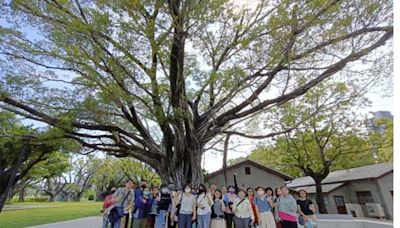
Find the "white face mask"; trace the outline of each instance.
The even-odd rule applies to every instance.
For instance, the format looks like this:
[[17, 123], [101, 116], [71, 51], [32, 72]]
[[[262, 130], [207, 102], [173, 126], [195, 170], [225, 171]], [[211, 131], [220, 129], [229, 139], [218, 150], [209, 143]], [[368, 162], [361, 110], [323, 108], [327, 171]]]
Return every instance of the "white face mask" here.
[[257, 191], [258, 195], [260, 196], [264, 195], [264, 191]]
[[191, 191], [191, 189], [185, 189], [186, 194], [187, 193], [190, 193]]

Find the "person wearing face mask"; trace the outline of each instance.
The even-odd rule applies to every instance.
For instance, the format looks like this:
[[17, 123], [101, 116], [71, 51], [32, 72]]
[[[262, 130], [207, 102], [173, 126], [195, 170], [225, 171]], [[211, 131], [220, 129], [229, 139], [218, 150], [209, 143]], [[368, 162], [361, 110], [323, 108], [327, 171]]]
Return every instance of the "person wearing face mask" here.
[[151, 210], [152, 204], [151, 192], [150, 192], [149, 188], [145, 187], [143, 190], [143, 192], [142, 196], [139, 196], [139, 201], [135, 201], [135, 209], [133, 215], [133, 220], [131, 228], [146, 228], [147, 220], [148, 217]]
[[246, 196], [247, 198], [250, 202], [255, 216], [255, 220], [254, 223], [257, 224], [258, 224], [258, 214], [256, 212], [256, 206], [254, 201], [255, 197], [254, 190], [253, 188], [247, 188], [247, 194]]
[[169, 190], [166, 185], [162, 185], [161, 187], [161, 191], [158, 195], [156, 199], [158, 205], [157, 210], [156, 222], [155, 223], [154, 228], [161, 228], [166, 227], [167, 220], [168, 216], [168, 212], [171, 205], [171, 197], [169, 191]]
[[157, 215], [157, 210], [158, 204], [157, 200], [156, 200], [159, 193], [159, 190], [157, 186], [153, 186], [151, 189], [151, 195], [152, 205], [147, 221], [147, 228], [154, 228], [155, 223], [155, 219]]
[[176, 199], [179, 202], [175, 203], [177, 204], [178, 218], [178, 228], [191, 228], [192, 226], [192, 221], [196, 220], [196, 197], [191, 194], [192, 187], [188, 184], [186, 184], [184, 188], [184, 192], [179, 195]]
[[245, 198], [246, 194], [245, 190], [241, 189], [238, 193], [239, 198], [236, 198], [232, 206], [232, 211], [234, 212], [234, 216], [233, 221], [234, 219], [235, 228], [248, 228], [250, 224], [254, 224], [255, 216], [249, 200]]
[[224, 217], [224, 213], [226, 209], [225, 205], [222, 198], [222, 192], [218, 189], [216, 189], [213, 196], [213, 200], [214, 202], [211, 208], [211, 228], [222, 228], [226, 227], [226, 223]]
[[212, 206], [214, 202], [213, 201], [211, 192], [207, 192], [206, 188], [204, 184], [200, 184], [197, 199], [197, 216], [198, 228], [208, 228], [210, 227], [211, 213], [211, 206]]
[[100, 212], [103, 214], [103, 219], [102, 228], [107, 228], [110, 223], [108, 217], [110, 211], [112, 207], [113, 203], [112, 198], [113, 200], [113, 194], [115, 193], [116, 189], [114, 186], [113, 188], [111, 188], [110, 194], [107, 195], [104, 200], [103, 205], [103, 206]]
[[223, 199], [224, 199], [225, 207], [226, 205], [225, 217], [227, 228], [232, 228], [233, 222], [233, 216], [232, 206], [237, 197], [235, 194], [235, 187], [233, 186], [229, 186], [228, 189], [228, 193], [226, 194], [225, 195]]
[[221, 189], [222, 197], [224, 197], [227, 193], [227, 187], [226, 186], [222, 186]]
[[255, 198], [256, 212], [258, 215], [259, 220], [258, 225], [262, 228], [276, 228], [274, 216], [273, 217], [272, 209], [274, 206], [273, 198], [271, 196], [267, 196], [264, 188], [258, 186], [257, 191], [257, 195]]
[[214, 196], [214, 194], [217, 189], [217, 185], [215, 184], [211, 184], [209, 188], [210, 190], [211, 196]]
[[175, 192], [175, 188], [171, 193], [171, 206], [169, 210], [168, 224], [168, 228], [176, 228], [176, 227], [178, 224], [178, 217], [179, 213], [178, 210], [180, 206], [177, 205], [181, 202], [179, 202], [178, 198], [182, 193], [182, 188], [178, 186]]
[[289, 190], [286, 186], [282, 186], [284, 187], [281, 187], [282, 194], [279, 198], [277, 206], [278, 208], [278, 214], [282, 228], [297, 228], [297, 203], [293, 196], [289, 194]]

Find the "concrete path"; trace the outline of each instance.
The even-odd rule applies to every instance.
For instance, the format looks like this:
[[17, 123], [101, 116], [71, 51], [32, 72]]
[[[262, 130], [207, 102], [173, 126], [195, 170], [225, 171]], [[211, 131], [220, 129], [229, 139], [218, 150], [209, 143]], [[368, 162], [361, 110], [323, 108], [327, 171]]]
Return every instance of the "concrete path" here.
[[53, 223], [35, 226], [27, 227], [30, 228], [101, 228], [102, 224], [102, 217], [98, 216], [94, 216], [92, 217], [87, 217], [79, 219], [66, 221], [62, 222]]

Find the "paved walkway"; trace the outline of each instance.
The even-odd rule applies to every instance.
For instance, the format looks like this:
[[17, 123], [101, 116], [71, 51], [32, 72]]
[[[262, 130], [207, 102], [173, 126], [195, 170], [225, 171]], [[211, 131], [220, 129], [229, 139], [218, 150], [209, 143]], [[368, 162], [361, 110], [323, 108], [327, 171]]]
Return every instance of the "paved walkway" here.
[[35, 226], [27, 227], [30, 228], [101, 228], [102, 224], [102, 217], [98, 216], [94, 216], [92, 217], [87, 217], [79, 219], [66, 221], [62, 222], [53, 223]]

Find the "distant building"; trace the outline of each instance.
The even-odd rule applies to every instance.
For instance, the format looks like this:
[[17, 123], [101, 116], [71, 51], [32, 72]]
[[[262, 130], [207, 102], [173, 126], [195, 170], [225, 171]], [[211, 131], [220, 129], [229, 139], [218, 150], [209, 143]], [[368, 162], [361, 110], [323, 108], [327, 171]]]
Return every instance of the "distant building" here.
[[273, 188], [278, 187], [285, 185], [285, 182], [294, 179], [288, 175], [261, 164], [252, 160], [247, 159], [227, 167], [227, 182], [225, 182], [224, 174], [222, 169], [215, 172], [209, 174], [205, 176], [206, 183], [211, 184], [217, 184], [218, 187], [225, 186], [234, 185], [234, 174], [237, 173], [237, 180], [238, 186], [243, 188], [252, 187], [254, 188], [260, 186]]
[[377, 131], [381, 134], [383, 134], [385, 130], [386, 126], [384, 125], [376, 125], [375, 121], [382, 118], [386, 118], [392, 120], [393, 120], [393, 115], [388, 111], [378, 111], [372, 113], [373, 117], [368, 119], [367, 122], [367, 128], [369, 132], [373, 131]]
[[[382, 163], [367, 166], [331, 172], [323, 181], [322, 189], [324, 194], [324, 200], [329, 214], [350, 214], [356, 217], [368, 217], [393, 219], [393, 163]], [[303, 189], [307, 191], [315, 204], [315, 182], [310, 176], [298, 178], [286, 183], [290, 189], [297, 191]]]

